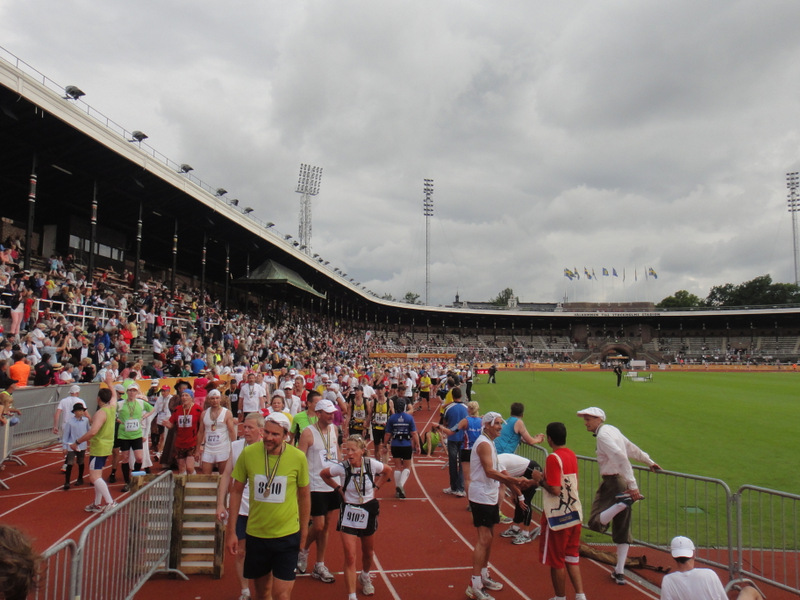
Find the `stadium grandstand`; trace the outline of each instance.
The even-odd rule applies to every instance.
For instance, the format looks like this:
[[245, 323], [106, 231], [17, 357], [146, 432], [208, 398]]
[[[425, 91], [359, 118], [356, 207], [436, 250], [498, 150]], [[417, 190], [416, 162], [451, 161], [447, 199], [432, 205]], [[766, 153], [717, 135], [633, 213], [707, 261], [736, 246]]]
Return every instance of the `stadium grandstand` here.
[[[0, 55], [0, 177], [3, 199], [0, 242], [6, 247], [2, 303], [5, 317], [13, 293], [7, 287], [20, 272], [33, 279], [41, 272], [46, 282], [51, 271], [58, 284], [80, 282], [85, 301], [104, 308], [104, 297], [130, 297], [132, 311], [150, 290], [165, 291], [173, 303], [168, 317], [187, 321], [200, 315], [215, 323], [242, 313], [265, 318], [278, 307], [321, 318], [359, 334], [369, 353], [423, 353], [456, 355], [458, 359], [478, 362], [602, 364], [612, 357], [664, 364], [691, 363], [792, 364], [800, 354], [799, 307], [764, 306], [717, 310], [658, 310], [651, 304], [529, 303], [500, 308], [491, 304], [456, 300], [449, 306], [424, 306], [384, 300], [317, 255], [308, 255], [296, 240], [248, 214], [248, 210], [225, 198], [225, 190], [212, 187], [195, 177], [190, 166], [172, 161], [149, 146], [143, 133], [124, 128], [83, 102], [78, 88], [59, 85], [4, 50]], [[36, 305], [57, 314], [82, 303], [51, 298]], [[63, 257], [54, 271], [49, 263], [53, 257]]]

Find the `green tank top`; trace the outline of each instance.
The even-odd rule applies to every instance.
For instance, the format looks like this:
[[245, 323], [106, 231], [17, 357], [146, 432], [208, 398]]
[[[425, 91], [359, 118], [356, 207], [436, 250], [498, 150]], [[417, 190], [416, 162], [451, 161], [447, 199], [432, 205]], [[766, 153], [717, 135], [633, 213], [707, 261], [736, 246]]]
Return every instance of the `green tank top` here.
[[116, 422], [116, 412], [114, 408], [110, 406], [105, 406], [97, 412], [104, 412], [106, 416], [105, 422], [98, 432], [92, 439], [90, 443], [90, 456], [110, 456], [112, 452]]

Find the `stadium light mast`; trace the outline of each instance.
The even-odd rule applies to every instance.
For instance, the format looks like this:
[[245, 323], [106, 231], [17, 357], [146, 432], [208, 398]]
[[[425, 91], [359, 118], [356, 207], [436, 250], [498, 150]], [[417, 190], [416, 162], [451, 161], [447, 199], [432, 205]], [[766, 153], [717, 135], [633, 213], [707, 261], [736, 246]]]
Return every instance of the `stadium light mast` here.
[[301, 164], [296, 192], [301, 195], [298, 236], [298, 246], [306, 246], [302, 249], [305, 253], [310, 255], [311, 251], [312, 217], [312, 206], [311, 197], [318, 195], [321, 180], [322, 168], [313, 166], [306, 164]]
[[424, 189], [423, 212], [425, 217], [426, 231], [426, 272], [425, 287], [425, 305], [429, 305], [430, 269], [430, 218], [434, 213], [434, 206], [432, 197], [434, 189], [434, 180], [426, 178], [424, 181], [423, 191]]
[[786, 174], [787, 186], [789, 190], [788, 199], [788, 211], [792, 214], [793, 237], [793, 252], [795, 276], [795, 285], [800, 285], [800, 270], [798, 270], [798, 223], [797, 214], [800, 209], [800, 196], [798, 196], [798, 189], [800, 186], [800, 173], [796, 172], [791, 172]]

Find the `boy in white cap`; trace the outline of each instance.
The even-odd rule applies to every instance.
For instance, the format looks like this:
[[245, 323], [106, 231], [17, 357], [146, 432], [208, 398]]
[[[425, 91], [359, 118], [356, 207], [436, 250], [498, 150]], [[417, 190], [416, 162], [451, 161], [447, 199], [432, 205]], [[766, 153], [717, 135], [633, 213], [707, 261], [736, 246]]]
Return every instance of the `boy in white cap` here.
[[611, 576], [614, 582], [619, 585], [625, 585], [624, 570], [629, 548], [632, 538], [630, 533], [631, 515], [630, 506], [635, 502], [643, 499], [634, 476], [630, 458], [648, 465], [653, 472], [661, 469], [648, 455], [624, 436], [618, 428], [605, 423], [606, 416], [603, 410], [597, 407], [590, 407], [577, 412], [584, 420], [586, 429], [597, 438], [596, 454], [602, 481], [593, 500], [588, 524], [589, 528], [595, 531], [605, 532], [612, 522], [612, 538], [617, 548], [617, 564]]
[[[661, 594], [662, 600], [728, 600], [729, 598], [716, 572], [707, 568], [695, 568], [695, 547], [691, 539], [683, 536], [678, 536], [672, 539], [670, 546], [671, 554], [677, 563], [677, 571], [667, 575], [662, 579]], [[764, 596], [754, 587], [743, 587], [736, 600], [762, 600]]]

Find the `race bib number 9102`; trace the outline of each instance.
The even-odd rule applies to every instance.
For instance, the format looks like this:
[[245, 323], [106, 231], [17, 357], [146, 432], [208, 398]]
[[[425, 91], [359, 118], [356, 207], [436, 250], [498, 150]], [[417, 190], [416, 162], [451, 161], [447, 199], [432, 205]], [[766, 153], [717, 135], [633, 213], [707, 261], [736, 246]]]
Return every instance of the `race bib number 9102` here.
[[343, 508], [342, 526], [360, 530], [367, 528], [369, 517], [368, 511], [362, 507], [345, 504]]

